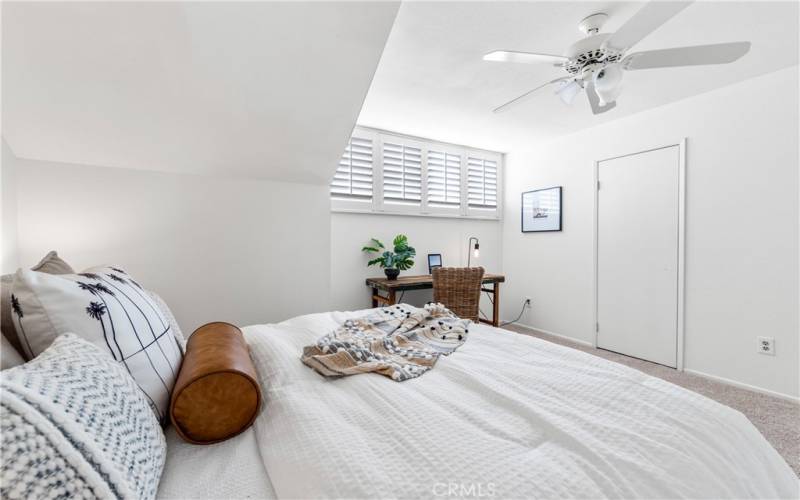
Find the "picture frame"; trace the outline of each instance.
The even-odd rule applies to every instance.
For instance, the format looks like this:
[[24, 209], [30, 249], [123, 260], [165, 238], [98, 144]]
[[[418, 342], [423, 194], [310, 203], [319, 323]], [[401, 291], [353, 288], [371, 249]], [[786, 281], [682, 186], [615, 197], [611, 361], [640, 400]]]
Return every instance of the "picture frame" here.
[[537, 232], [556, 232], [562, 230], [562, 185], [553, 187], [523, 192], [521, 196], [521, 231], [524, 233]]
[[428, 254], [428, 262], [429, 274], [432, 274], [432, 269], [438, 267], [442, 267], [442, 258], [441, 254]]

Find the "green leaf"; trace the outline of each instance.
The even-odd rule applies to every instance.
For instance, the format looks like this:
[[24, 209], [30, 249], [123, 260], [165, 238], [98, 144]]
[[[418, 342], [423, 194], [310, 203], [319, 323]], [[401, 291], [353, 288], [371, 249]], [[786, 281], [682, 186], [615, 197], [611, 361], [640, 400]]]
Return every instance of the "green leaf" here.
[[[379, 257], [369, 261], [367, 265], [368, 267], [377, 264], [382, 264], [383, 261], [383, 257]], [[380, 266], [383, 267], [382, 265]]]
[[402, 234], [398, 234], [393, 240], [393, 244], [395, 252], [399, 252], [405, 250], [408, 246], [408, 237]]
[[374, 252], [376, 253], [380, 251], [379, 249], [374, 247], [365, 246], [362, 248], [362, 252]]
[[385, 249], [385, 248], [384, 244], [380, 241], [374, 238], [371, 238], [371, 240], [375, 245], [377, 247], [381, 249]]

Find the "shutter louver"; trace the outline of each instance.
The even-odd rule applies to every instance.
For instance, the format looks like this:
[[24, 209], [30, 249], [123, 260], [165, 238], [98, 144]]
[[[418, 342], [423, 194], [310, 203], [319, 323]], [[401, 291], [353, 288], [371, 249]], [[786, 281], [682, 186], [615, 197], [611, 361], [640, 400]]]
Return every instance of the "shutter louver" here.
[[497, 177], [498, 165], [496, 161], [479, 158], [469, 157], [467, 166], [468, 178], [468, 203], [470, 208], [489, 209], [497, 209]]
[[459, 206], [461, 202], [461, 156], [450, 153], [429, 150], [427, 157], [427, 200], [430, 205], [439, 206]]
[[396, 203], [419, 205], [421, 200], [421, 175], [422, 153], [420, 148], [385, 142], [383, 146], [383, 193], [385, 201]]
[[353, 137], [349, 141], [330, 186], [331, 198], [362, 201], [371, 201], [373, 196], [373, 140]]

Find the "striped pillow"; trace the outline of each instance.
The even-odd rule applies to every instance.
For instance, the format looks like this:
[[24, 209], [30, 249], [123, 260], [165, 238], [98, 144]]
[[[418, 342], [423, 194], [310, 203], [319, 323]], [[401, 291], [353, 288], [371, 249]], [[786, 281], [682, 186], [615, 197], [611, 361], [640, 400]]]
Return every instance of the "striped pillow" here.
[[18, 270], [11, 293], [12, 320], [26, 355], [32, 358], [45, 350], [62, 333], [73, 332], [104, 350], [130, 373], [145, 395], [159, 420], [165, 423], [168, 417], [169, 397], [180, 367], [182, 353], [173, 333], [170, 323], [150, 296], [132, 277], [117, 267], [95, 267], [78, 274], [53, 275], [27, 270]]

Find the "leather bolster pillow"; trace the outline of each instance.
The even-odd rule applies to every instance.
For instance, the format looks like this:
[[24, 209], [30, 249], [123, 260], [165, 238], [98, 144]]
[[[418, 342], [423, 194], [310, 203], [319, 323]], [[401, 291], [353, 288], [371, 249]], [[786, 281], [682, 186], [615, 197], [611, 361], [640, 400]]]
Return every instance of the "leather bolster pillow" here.
[[209, 444], [221, 441], [237, 435], [252, 424], [260, 408], [261, 394], [255, 369], [251, 360], [248, 347], [239, 328], [225, 322], [213, 322], [200, 327], [189, 337], [183, 362], [171, 397], [170, 412], [171, 420], [178, 434], [186, 441], [196, 444]]

